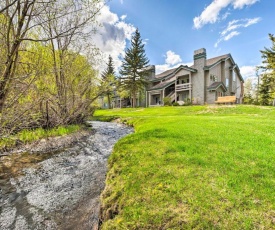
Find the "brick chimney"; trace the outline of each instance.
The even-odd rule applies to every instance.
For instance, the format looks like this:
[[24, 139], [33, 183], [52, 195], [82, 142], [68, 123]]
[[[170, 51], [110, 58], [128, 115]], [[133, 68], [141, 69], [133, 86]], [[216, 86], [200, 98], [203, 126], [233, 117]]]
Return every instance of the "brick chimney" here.
[[192, 85], [193, 92], [192, 92], [194, 100], [197, 101], [194, 103], [200, 104], [204, 104], [205, 100], [205, 92], [204, 94], [205, 88], [205, 77], [204, 68], [206, 65], [206, 49], [204, 48], [200, 48], [202, 49], [195, 50], [194, 53], [194, 67], [197, 71], [197, 72], [193, 78], [192, 80], [193, 86]]
[[194, 53], [194, 68], [198, 70], [200, 69], [204, 69], [202, 68], [205, 67], [206, 63], [206, 49], [204, 48], [200, 48], [202, 49], [195, 50]]

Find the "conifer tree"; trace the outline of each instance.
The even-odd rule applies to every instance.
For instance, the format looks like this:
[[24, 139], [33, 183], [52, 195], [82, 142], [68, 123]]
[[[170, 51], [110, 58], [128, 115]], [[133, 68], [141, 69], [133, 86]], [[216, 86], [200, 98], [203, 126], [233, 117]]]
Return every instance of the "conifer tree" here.
[[273, 76], [269, 74], [263, 74], [261, 80], [260, 89], [259, 87], [260, 103], [262, 105], [270, 105], [273, 97], [272, 96], [272, 95], [274, 91], [274, 76]]
[[270, 104], [270, 103], [273, 98], [274, 101], [275, 93], [274, 94], [275, 86], [275, 39], [274, 35], [270, 34], [269, 33], [269, 37], [272, 43], [272, 44], [271, 48], [264, 48], [264, 50], [261, 50], [263, 61], [262, 60], [263, 66], [260, 67], [266, 72], [262, 75], [262, 76], [259, 93], [260, 95], [261, 104], [266, 105]]
[[143, 90], [147, 82], [146, 78], [148, 74], [146, 70], [148, 66], [149, 61], [145, 53], [144, 45], [141, 38], [140, 33], [137, 28], [131, 40], [131, 47], [126, 50], [125, 58], [124, 58], [120, 72], [121, 78], [122, 87], [129, 92], [133, 100], [132, 107], [136, 107], [136, 103], [137, 93]]
[[106, 69], [105, 70], [102, 75], [102, 85], [104, 85], [104, 90], [106, 97], [107, 95], [108, 101], [108, 107], [110, 110], [111, 106], [111, 97], [113, 93], [113, 87], [115, 83], [115, 74], [113, 60], [111, 56], [109, 54], [109, 57]]

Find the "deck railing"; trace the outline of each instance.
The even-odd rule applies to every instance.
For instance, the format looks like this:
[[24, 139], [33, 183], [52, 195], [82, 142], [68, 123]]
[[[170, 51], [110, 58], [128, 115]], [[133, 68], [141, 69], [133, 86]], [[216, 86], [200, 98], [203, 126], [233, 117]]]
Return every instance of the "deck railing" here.
[[192, 89], [192, 84], [191, 83], [187, 83], [185, 84], [180, 84], [176, 85], [176, 91], [181, 91], [188, 90]]

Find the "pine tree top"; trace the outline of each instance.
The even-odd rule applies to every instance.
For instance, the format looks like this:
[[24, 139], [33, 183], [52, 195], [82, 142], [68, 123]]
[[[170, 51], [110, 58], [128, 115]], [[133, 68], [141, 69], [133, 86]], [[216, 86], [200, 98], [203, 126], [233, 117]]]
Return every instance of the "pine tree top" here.
[[102, 76], [104, 78], [105, 78], [110, 75], [115, 75], [113, 60], [111, 56], [112, 55], [109, 55], [108, 60], [107, 66], [105, 70], [103, 71]]

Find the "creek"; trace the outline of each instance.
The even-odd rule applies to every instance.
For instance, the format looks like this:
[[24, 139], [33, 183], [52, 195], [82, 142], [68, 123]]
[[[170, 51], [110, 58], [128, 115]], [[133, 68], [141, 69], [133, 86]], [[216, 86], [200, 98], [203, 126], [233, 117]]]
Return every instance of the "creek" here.
[[21, 230], [34, 229], [75, 229], [82, 230], [98, 228], [100, 209], [100, 194], [104, 188], [107, 169], [107, 160], [112, 151], [114, 144], [121, 138], [128, 134], [132, 133], [133, 129], [122, 124], [92, 121], [91, 124], [94, 132], [89, 137], [69, 148], [49, 153], [17, 153], [1, 157], [0, 172], [0, 230], [15, 229]]

